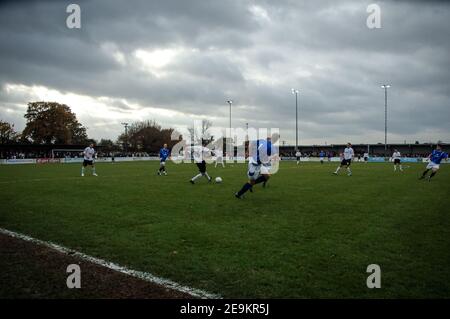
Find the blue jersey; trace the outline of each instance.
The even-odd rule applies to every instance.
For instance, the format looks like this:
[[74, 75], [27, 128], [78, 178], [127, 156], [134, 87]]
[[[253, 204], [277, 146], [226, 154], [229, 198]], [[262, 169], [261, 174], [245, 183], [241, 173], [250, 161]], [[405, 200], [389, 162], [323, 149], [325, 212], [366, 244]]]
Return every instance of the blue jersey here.
[[322, 151], [322, 153], [321, 151], [319, 155], [322, 159], [325, 155], [325, 152]]
[[169, 149], [165, 148], [161, 148], [159, 154], [160, 159], [162, 162], [166, 161], [166, 160], [169, 156], [170, 152]]
[[448, 154], [439, 150], [433, 150], [433, 151], [430, 157], [431, 162], [435, 163], [436, 164], [440, 164], [441, 160], [444, 159], [448, 158]]
[[251, 147], [249, 156], [250, 156], [252, 160], [258, 164], [264, 163], [268, 163], [270, 160], [270, 156], [276, 151], [273, 146], [271, 142], [263, 139], [259, 140], [250, 142], [252, 143]]

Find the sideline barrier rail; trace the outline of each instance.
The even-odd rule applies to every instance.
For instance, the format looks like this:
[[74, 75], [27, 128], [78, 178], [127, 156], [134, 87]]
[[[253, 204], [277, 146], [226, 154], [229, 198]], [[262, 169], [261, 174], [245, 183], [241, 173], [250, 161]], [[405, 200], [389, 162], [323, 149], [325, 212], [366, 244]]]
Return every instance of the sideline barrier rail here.
[[[0, 159], [0, 165], [23, 164], [34, 164], [63, 163], [67, 164], [74, 163], [82, 163], [84, 158], [58, 158], [54, 159], [50, 158], [39, 158], [37, 159]], [[115, 162], [151, 161], [159, 161], [159, 157], [155, 156], [150, 156], [148, 157], [115, 157]], [[429, 158], [414, 158], [404, 157], [400, 159], [404, 163], [427, 163]], [[384, 163], [393, 162], [392, 158], [376, 157], [369, 157], [368, 162], [373, 163]], [[317, 157], [301, 157], [300, 162], [319, 162], [321, 158]], [[324, 162], [341, 162], [341, 157], [333, 157], [329, 158], [325, 157], [323, 159]], [[103, 157], [95, 159], [96, 163], [105, 162], [112, 162], [111, 157]], [[223, 158], [227, 161], [234, 160], [242, 162], [243, 158], [240, 157], [234, 158], [227, 157], [229, 158]], [[280, 157], [284, 161], [296, 161], [296, 157]], [[450, 164], [450, 161], [442, 161], [441, 164]], [[364, 162], [361, 160], [354, 159], [353, 162]]]

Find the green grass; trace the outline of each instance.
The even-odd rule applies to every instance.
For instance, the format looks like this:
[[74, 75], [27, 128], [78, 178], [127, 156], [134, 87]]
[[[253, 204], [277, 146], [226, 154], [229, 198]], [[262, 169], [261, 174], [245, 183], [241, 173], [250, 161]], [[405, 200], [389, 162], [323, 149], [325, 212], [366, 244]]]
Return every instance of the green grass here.
[[[337, 164], [302, 163], [298, 168], [294, 162], [282, 162], [278, 173], [272, 177], [266, 190], [259, 185], [241, 201], [232, 196], [246, 180], [246, 164], [227, 165], [226, 169], [209, 167], [210, 175], [223, 177], [223, 184], [207, 184], [203, 179], [194, 186], [187, 182], [197, 172], [195, 165], [168, 163], [169, 176], [156, 176], [157, 162], [97, 164], [98, 177], [79, 177], [79, 164], [20, 165], [0, 166], [0, 227], [24, 233], [43, 240], [49, 240], [106, 259], [228, 297], [287, 298], [407, 298], [450, 297], [450, 166], [444, 165], [431, 183], [416, 180], [425, 165], [413, 164], [402, 173], [394, 173], [391, 164], [352, 164], [353, 177], [331, 175]], [[368, 289], [366, 285], [368, 264], [380, 264], [382, 272], [382, 289]]]

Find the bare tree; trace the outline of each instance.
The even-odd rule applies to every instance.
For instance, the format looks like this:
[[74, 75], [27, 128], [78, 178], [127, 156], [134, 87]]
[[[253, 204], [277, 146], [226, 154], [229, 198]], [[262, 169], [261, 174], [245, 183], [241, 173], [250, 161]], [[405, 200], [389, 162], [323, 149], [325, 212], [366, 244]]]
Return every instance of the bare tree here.
[[192, 126], [188, 127], [188, 131], [191, 138], [191, 143], [194, 144], [199, 144], [203, 141], [201, 140], [206, 140], [211, 141], [212, 137], [208, 132], [209, 128], [211, 128], [213, 124], [210, 120], [202, 119], [201, 124], [197, 126], [196, 127], [194, 122]]

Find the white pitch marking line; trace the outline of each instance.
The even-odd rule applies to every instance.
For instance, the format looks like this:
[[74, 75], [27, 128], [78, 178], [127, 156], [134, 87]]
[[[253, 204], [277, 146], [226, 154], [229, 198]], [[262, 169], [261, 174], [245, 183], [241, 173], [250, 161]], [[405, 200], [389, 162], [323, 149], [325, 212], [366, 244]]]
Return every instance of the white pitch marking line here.
[[11, 237], [20, 239], [50, 248], [66, 255], [74, 256], [92, 263], [105, 267], [109, 269], [141, 279], [145, 281], [157, 284], [166, 288], [189, 294], [194, 297], [205, 299], [220, 299], [221, 295], [214, 294], [198, 289], [184, 286], [169, 279], [159, 277], [147, 272], [138, 271], [101, 259], [91, 256], [85, 254], [48, 241], [39, 240], [23, 234], [0, 228], [0, 233]]

